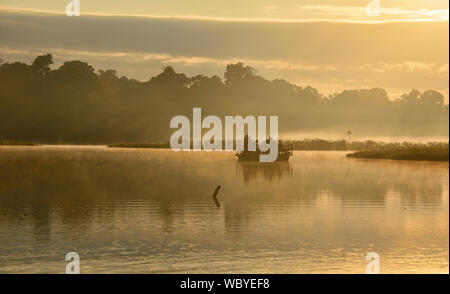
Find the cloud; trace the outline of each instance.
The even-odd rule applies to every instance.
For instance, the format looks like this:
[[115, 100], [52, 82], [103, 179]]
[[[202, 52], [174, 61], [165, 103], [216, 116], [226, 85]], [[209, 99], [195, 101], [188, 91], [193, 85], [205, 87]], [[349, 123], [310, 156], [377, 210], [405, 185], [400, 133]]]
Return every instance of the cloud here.
[[121, 74], [142, 80], [160, 72], [162, 66], [173, 65], [180, 71], [190, 74], [222, 75], [226, 64], [243, 62], [256, 68], [259, 73], [268, 79], [281, 78], [303, 84], [305, 80], [315, 84], [339, 85], [343, 88], [362, 86], [405, 89], [412, 88], [448, 90], [448, 22], [430, 22], [367, 24], [325, 23], [268, 23], [218, 22], [214, 21], [120, 16], [84, 16], [75, 18], [54, 14], [8, 12], [0, 11], [1, 38], [0, 43], [0, 57], [8, 61], [22, 60], [29, 63], [37, 54], [54, 53], [56, 62], [77, 59], [85, 60], [97, 68], [115, 68]]
[[164, 54], [191, 56], [203, 56], [220, 59], [239, 57], [258, 59], [300, 61], [305, 64], [327, 64], [334, 63], [338, 60], [343, 63], [351, 63], [361, 61], [373, 63], [382, 59], [388, 62], [397, 63], [407, 60], [424, 60], [424, 62], [441, 62], [443, 58], [448, 60], [448, 23], [399, 23], [370, 25], [362, 24], [309, 23], [227, 23], [209, 21], [111, 16], [84, 16], [76, 18], [53, 14], [10, 13], [0, 10], [0, 20], [2, 27], [2, 35], [0, 45], [19, 48], [27, 47], [76, 49], [89, 51], [136, 52], [152, 52]]
[[389, 71], [404, 72], [424, 71], [435, 74], [442, 73], [448, 73], [449, 64], [439, 65], [432, 63], [426, 63], [418, 61], [407, 61], [397, 64], [391, 64], [383, 62], [376, 64], [365, 64], [357, 66], [349, 66], [338, 64], [332, 64], [320, 66], [284, 60], [253, 59], [251, 58], [238, 58], [224, 59], [201, 56], [189, 56], [165, 54], [150, 52], [98, 52], [83, 50], [72, 50], [60, 48], [15, 49], [4, 46], [0, 46], [0, 51], [5, 55], [18, 55], [34, 57], [45, 52], [49, 52], [63, 60], [90, 58], [111, 59], [116, 59], [125, 60], [129, 63], [134, 63], [138, 64], [143, 62], [156, 61], [169, 65], [195, 65], [197, 66], [206, 64], [224, 68], [226, 65], [241, 62], [248, 64], [258, 69], [271, 69], [295, 71], [330, 71], [335, 72], [339, 70], [351, 71], [357, 73], [371, 71], [384, 73]]
[[374, 71], [382, 73], [389, 72], [425, 72], [431, 74], [439, 74], [444, 73], [442, 74], [448, 73], [448, 64], [442, 64], [430, 63], [418, 61], [407, 61], [400, 63], [391, 63], [381, 62], [377, 64], [367, 64], [360, 67], [352, 68], [356, 71], [360, 71], [366, 69], [371, 69]]
[[5, 55], [16, 55], [29, 56], [33, 58], [45, 52], [49, 52], [61, 59], [68, 60], [76, 58], [80, 59], [92, 57], [103, 59], [120, 59], [120, 60], [138, 64], [143, 62], [154, 61], [158, 61], [164, 64], [173, 65], [179, 64], [186, 65], [199, 65], [208, 64], [223, 68], [227, 65], [239, 62], [243, 62], [251, 65], [257, 68], [287, 70], [296, 70], [313, 71], [324, 70], [337, 71], [336, 67], [332, 65], [322, 67], [314, 65], [295, 63], [284, 60], [266, 60], [238, 58], [227, 59], [223, 59], [200, 56], [187, 56], [155, 53], [149, 52], [95, 52], [83, 50], [71, 50], [60, 48], [45, 48], [23, 49], [16, 49], [3, 46], [0, 46], [0, 51]]
[[[255, 17], [210, 16], [190, 14], [147, 14], [125, 13], [114, 13], [84, 12], [82, 16], [133, 17], [159, 19], [193, 20], [202, 21], [227, 22], [266, 23], [299, 23], [322, 22], [363, 23], [407, 22], [436, 21], [449, 21], [449, 9], [424, 9], [410, 10], [400, 7], [387, 8], [383, 7], [380, 8], [380, 16], [376, 17], [367, 16], [365, 6], [344, 6], [322, 5], [313, 5], [301, 6], [287, 11], [275, 5], [269, 5], [262, 8], [262, 11], [266, 14], [270, 14], [277, 12], [278, 17], [265, 17], [261, 16]], [[35, 9], [26, 9], [2, 5], [0, 11], [11, 13], [23, 13], [42, 14], [65, 15], [62, 11], [43, 10]]]
[[448, 77], [449, 71], [449, 64], [445, 64], [447, 65], [443, 65], [440, 69], [439, 67], [439, 73], [443, 73], [447, 75]]
[[379, 16], [375, 17], [366, 15], [366, 6], [343, 6], [321, 5], [310, 5], [308, 6], [301, 6], [297, 8], [300, 11], [314, 12], [319, 16], [325, 19], [334, 18], [334, 19], [347, 18], [348, 21], [373, 22], [407, 21], [449, 21], [449, 9], [424, 9], [412, 10], [399, 7], [392, 7], [390, 8], [381, 6]]

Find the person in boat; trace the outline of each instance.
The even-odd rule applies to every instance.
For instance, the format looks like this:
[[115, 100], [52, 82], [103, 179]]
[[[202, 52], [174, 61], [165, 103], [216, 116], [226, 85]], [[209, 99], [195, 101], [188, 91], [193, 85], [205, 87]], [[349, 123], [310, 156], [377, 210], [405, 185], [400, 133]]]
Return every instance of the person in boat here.
[[255, 153], [260, 154], [261, 151], [260, 150], [258, 145], [258, 141], [256, 141], [256, 150], [254, 151], [250, 151], [249, 148], [249, 140], [251, 140], [251, 138], [247, 135], [245, 135], [244, 140], [244, 147], [243, 152], [257, 152]]

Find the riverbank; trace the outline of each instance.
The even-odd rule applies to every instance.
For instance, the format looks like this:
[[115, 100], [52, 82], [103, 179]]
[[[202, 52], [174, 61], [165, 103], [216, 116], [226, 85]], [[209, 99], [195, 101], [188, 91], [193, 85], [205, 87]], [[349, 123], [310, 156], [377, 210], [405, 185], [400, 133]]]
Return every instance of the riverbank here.
[[363, 150], [348, 154], [347, 157], [352, 158], [381, 159], [403, 160], [424, 161], [432, 161], [449, 162], [449, 143], [432, 143], [422, 144], [402, 143], [400, 144], [387, 144], [372, 150]]
[[[408, 142], [398, 143], [387, 143], [369, 140], [364, 141], [328, 140], [320, 139], [306, 139], [294, 141], [282, 141], [285, 146], [292, 146], [295, 151], [352, 151], [346, 157], [353, 158], [382, 159], [403, 160], [430, 161], [440, 161], [442, 162], [449, 161], [449, 142], [412, 143]], [[171, 144], [162, 142], [136, 142], [132, 143], [118, 143], [106, 145], [107, 147], [116, 148], [137, 148], [160, 149], [169, 149]], [[41, 144], [30, 142], [12, 141], [0, 140], [0, 146], [38, 146]]]
[[[388, 143], [370, 140], [364, 141], [329, 140], [319, 139], [305, 139], [296, 141], [283, 141], [284, 145], [292, 146], [295, 151], [354, 151], [346, 156], [352, 158], [382, 159], [405, 160], [430, 161], [449, 161], [449, 142], [412, 143], [408, 142], [398, 143]], [[140, 143], [121, 143], [108, 145], [108, 147], [125, 148], [149, 148], [153, 149], [164, 148], [170, 148], [170, 143]]]
[[0, 140], [0, 146], [35, 146], [39, 145], [39, 144], [28, 142], [14, 141]]
[[[332, 140], [320, 139], [304, 139], [302, 140], [283, 140], [282, 143], [287, 146], [293, 146], [293, 150], [316, 151], [354, 151], [395, 150], [404, 148], [420, 150], [433, 150], [441, 148], [448, 148], [448, 142], [440, 142], [418, 143], [407, 142], [397, 143], [388, 143], [380, 141], [369, 140], [363, 141]], [[166, 142], [134, 142], [130, 143], [119, 143], [109, 144], [108, 147], [129, 148], [170, 148], [170, 143]]]
[[142, 148], [161, 149], [165, 149], [170, 148], [170, 144], [168, 143], [150, 143], [143, 142], [139, 143], [121, 143], [109, 144], [108, 147], [115, 148]]

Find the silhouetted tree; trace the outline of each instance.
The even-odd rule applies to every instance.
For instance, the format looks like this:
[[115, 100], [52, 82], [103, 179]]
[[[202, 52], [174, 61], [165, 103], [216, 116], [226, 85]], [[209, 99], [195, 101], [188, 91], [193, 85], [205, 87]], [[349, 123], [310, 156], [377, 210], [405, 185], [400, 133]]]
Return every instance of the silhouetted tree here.
[[242, 63], [236, 63], [238, 64], [233, 64], [227, 65], [225, 74], [224, 75], [225, 80], [225, 84], [229, 85], [237, 81], [243, 80], [249, 77], [252, 77], [256, 75], [256, 71], [251, 67], [250, 66], [246, 66]]
[[[270, 81], [258, 75], [254, 69], [241, 63], [227, 65], [223, 80], [217, 76], [198, 75], [191, 77], [178, 73], [170, 66], [163, 68], [162, 72], [145, 82], [118, 76], [117, 72], [112, 69], [95, 71], [88, 63], [76, 60], [64, 62], [59, 68], [51, 69], [53, 58], [50, 53], [36, 57], [31, 65], [20, 62], [0, 62], [0, 140], [35, 141], [50, 143], [106, 143], [140, 141], [167, 141], [173, 131], [169, 127], [170, 119], [177, 115], [191, 115], [193, 107], [202, 107], [203, 116], [211, 114], [220, 116], [231, 115], [279, 115], [279, 132], [325, 132], [344, 135], [349, 129], [360, 134], [390, 136], [448, 136], [449, 126], [449, 108], [442, 94], [433, 90], [421, 92], [415, 89], [396, 100], [390, 100], [384, 89], [347, 90], [325, 97], [314, 87], [301, 87], [280, 79]], [[344, 140], [339, 148], [346, 148]]]
[[53, 64], [53, 56], [50, 54], [45, 54], [47, 55], [43, 55], [36, 57], [36, 58], [32, 64], [31, 67], [33, 71], [38, 72], [44, 74], [46, 74], [50, 72], [50, 65]]

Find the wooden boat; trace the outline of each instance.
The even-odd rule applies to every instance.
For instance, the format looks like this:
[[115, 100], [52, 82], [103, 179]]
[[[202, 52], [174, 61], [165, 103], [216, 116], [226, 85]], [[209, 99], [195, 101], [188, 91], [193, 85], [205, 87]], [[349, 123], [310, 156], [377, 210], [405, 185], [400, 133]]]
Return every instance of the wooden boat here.
[[[257, 143], [256, 145], [257, 147], [255, 151], [249, 151], [248, 148], [248, 141], [249, 139], [247, 135], [244, 140], [244, 149], [243, 151], [239, 151], [235, 154], [238, 158], [239, 161], [259, 161], [260, 159], [260, 155], [263, 154], [269, 154], [269, 151], [262, 152], [264, 151], [259, 150]], [[291, 155], [292, 157], [293, 154], [293, 144], [289, 147], [287, 147], [280, 142], [282, 141], [279, 141], [278, 148], [278, 156], [276, 161], [288, 161]]]

